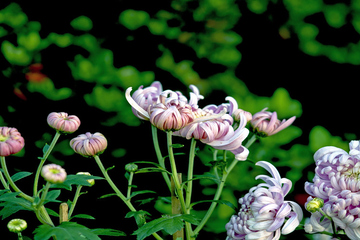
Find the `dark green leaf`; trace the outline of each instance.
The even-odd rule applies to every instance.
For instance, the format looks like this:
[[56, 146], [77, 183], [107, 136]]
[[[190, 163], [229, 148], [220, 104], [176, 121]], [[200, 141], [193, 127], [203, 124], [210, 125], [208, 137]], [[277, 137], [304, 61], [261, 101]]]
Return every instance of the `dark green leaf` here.
[[132, 234], [137, 235], [137, 240], [141, 240], [149, 236], [154, 233], [159, 232], [157, 231], [163, 230], [167, 233], [171, 235], [180, 230], [184, 227], [184, 220], [193, 224], [197, 224], [200, 222], [192, 216], [190, 215], [176, 215], [172, 216], [164, 216], [160, 218], [154, 220], [145, 224]]
[[139, 228], [140, 227], [146, 222], [146, 215], [150, 215], [151, 217], [151, 214], [146, 211], [140, 210], [138, 211], [132, 211], [127, 213], [125, 217], [126, 218], [134, 217], [136, 222]]
[[174, 144], [170, 146], [173, 148], [181, 148], [185, 146], [182, 144]]
[[97, 235], [114, 236], [125, 236], [127, 235], [123, 232], [118, 230], [112, 229], [106, 229], [100, 228], [98, 229], [92, 229], [91, 231]]
[[44, 155], [48, 150], [49, 148], [49, 145], [46, 143], [42, 150], [43, 152]]
[[112, 193], [110, 194], [106, 194], [99, 197], [99, 199], [104, 198], [110, 197], [113, 196], [117, 196], [117, 194], [116, 193]]
[[12, 176], [11, 175], [11, 179], [15, 182], [32, 174], [31, 172], [19, 172], [17, 173]]
[[153, 201], [155, 198], [149, 198], [145, 199], [136, 200], [134, 201], [140, 204], [138, 205], [142, 205]]
[[46, 196], [45, 203], [50, 202], [62, 202], [58, 200], [56, 200], [59, 195], [60, 195], [61, 191], [59, 190], [51, 190], [53, 191], [49, 191]]
[[46, 207], [46, 211], [47, 211], [49, 215], [56, 217], [59, 217], [59, 214], [51, 209], [47, 208]]
[[12, 204], [16, 204], [21, 206], [26, 209], [32, 209], [31, 207], [31, 203], [25, 199], [16, 197], [16, 196], [20, 194], [20, 193], [15, 192], [13, 193], [6, 193], [0, 196], [0, 201], [8, 202]]
[[115, 164], [114, 166], [107, 168], [106, 171], [107, 173], [110, 169], [111, 171], [114, 167], [115, 169]]
[[52, 227], [48, 225], [42, 225], [35, 229], [34, 234], [34, 240], [47, 240], [51, 238], [52, 237], [56, 237], [56, 239], [67, 240], [85, 240], [83, 239], [92, 240], [101, 240], [94, 232], [82, 225], [72, 222], [64, 222], [59, 225], [60, 226]]
[[193, 178], [189, 180], [183, 182], [182, 185], [183, 185], [188, 182], [191, 181], [203, 179], [209, 179], [215, 181], [216, 183], [220, 183], [220, 180], [218, 178], [217, 179], [215, 175], [209, 174], [205, 174], [203, 175], [197, 175]]
[[51, 188], [63, 188], [71, 191], [72, 189], [71, 185], [78, 185], [87, 186], [91, 186], [91, 184], [86, 180], [92, 179], [96, 179], [94, 180], [101, 179], [99, 180], [104, 179], [103, 177], [93, 176], [92, 176], [80, 174], [78, 175], [68, 175], [66, 179], [63, 183], [57, 184], [53, 184], [52, 183]]
[[135, 172], [136, 174], [139, 173], [157, 172], [167, 172], [168, 174], [172, 174], [166, 170], [162, 168], [150, 167], [147, 168], [142, 168]]
[[3, 207], [0, 212], [0, 216], [2, 216], [2, 220], [21, 210], [31, 210], [29, 206], [29, 208], [24, 207], [20, 205], [9, 202], [3, 202], [5, 203], [1, 203], [0, 206], [0, 207], [4, 206]]
[[137, 195], [141, 194], [152, 193], [156, 193], [156, 192], [149, 190], [143, 190], [141, 191], [136, 191], [131, 194], [130, 198], [132, 198]]
[[236, 210], [236, 206], [230, 202], [226, 200], [204, 200], [196, 202], [195, 202], [190, 205], [190, 207], [192, 207], [197, 204], [203, 203], [214, 202], [218, 203], [223, 204], [233, 209], [234, 210]]
[[71, 219], [76, 218], [90, 219], [94, 220], [95, 218], [89, 215], [85, 214], [78, 214], [73, 216], [72, 215]]

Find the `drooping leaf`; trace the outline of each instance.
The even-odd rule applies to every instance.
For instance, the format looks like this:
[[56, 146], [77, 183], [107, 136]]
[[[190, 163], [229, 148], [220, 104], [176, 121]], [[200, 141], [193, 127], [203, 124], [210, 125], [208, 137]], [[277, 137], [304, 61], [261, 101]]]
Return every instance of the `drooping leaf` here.
[[2, 216], [2, 220], [21, 210], [30, 210], [30, 207], [28, 208], [22, 206], [17, 204], [14, 204], [10, 202], [2, 202], [4, 203], [0, 203], [0, 207], [3, 207], [0, 212], [0, 216]]
[[31, 172], [17, 172], [19, 173], [15, 173], [12, 177], [11, 175], [11, 179], [14, 181], [12, 182], [15, 182], [32, 174]]
[[35, 234], [34, 236], [34, 240], [47, 240], [51, 238], [52, 237], [56, 237], [56, 239], [77, 240], [85, 240], [83, 239], [92, 240], [101, 240], [97, 235], [96, 233], [84, 226], [73, 222], [64, 222], [59, 225], [60, 226], [52, 227], [48, 225], [42, 225], [35, 229], [33, 233]]
[[81, 174], [77, 175], [68, 175], [66, 179], [63, 183], [57, 184], [52, 184], [50, 188], [61, 188], [66, 189], [70, 191], [72, 190], [72, 185], [78, 185], [87, 186], [91, 186], [91, 184], [86, 180], [92, 179], [96, 179], [94, 180], [100, 179], [98, 180], [104, 179], [103, 177], [93, 176], [92, 176]]
[[78, 214], [73, 216], [69, 219], [77, 218], [90, 219], [94, 220], [95, 218], [90, 215], [84, 214]]
[[137, 195], [141, 194], [152, 193], [156, 193], [156, 192], [149, 190], [143, 190], [141, 191], [136, 191], [131, 194], [130, 198], [132, 198]]
[[136, 174], [141, 173], [157, 172], [168, 172], [166, 173], [171, 174], [170, 172], [163, 168], [159, 167], [158, 168], [154, 167], [149, 167], [145, 168], [142, 168], [135, 172]]
[[104, 198], [110, 197], [113, 196], [117, 196], [117, 194], [116, 193], [112, 193], [110, 194], [106, 194], [99, 197], [99, 199]]
[[133, 233], [133, 235], [137, 235], [137, 240], [141, 240], [149, 236], [154, 233], [159, 232], [157, 231], [163, 230], [167, 233], [171, 235], [180, 230], [184, 227], [184, 221], [190, 222], [191, 223], [195, 225], [197, 225], [199, 222], [196, 218], [191, 215], [187, 214], [186, 215], [182, 215], [178, 214], [180, 215], [168, 216], [164, 216], [160, 218], [156, 219], [145, 224]]

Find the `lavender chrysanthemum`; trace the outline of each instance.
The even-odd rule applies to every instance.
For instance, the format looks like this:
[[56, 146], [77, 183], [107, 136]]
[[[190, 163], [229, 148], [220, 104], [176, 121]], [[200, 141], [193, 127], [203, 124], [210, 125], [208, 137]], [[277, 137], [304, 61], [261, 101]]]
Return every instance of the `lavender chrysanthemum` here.
[[297, 203], [290, 201], [285, 201], [284, 198], [291, 188], [292, 184], [290, 180], [285, 178], [281, 178], [276, 168], [270, 163], [264, 161], [260, 161], [255, 164], [262, 167], [264, 167], [272, 176], [260, 175], [255, 178], [258, 179], [262, 179], [266, 183], [262, 183], [250, 189], [248, 193], [243, 197], [239, 199], [240, 209], [238, 214], [232, 216], [230, 222], [226, 224], [227, 236], [228, 234], [227, 240], [243, 239], [274, 240], [278, 240], [281, 234], [289, 234], [297, 227], [303, 218], [303, 214], [301, 208]]
[[[315, 171], [315, 175], [312, 183], [308, 182], [305, 183], [305, 191], [312, 196], [308, 198], [307, 205], [315, 196], [324, 200], [324, 205], [322, 209], [325, 214], [332, 218], [336, 228], [344, 229], [347, 236], [351, 239], [360, 239], [360, 183], [359, 179], [360, 169], [360, 141], [351, 141], [349, 153], [339, 148], [330, 146], [321, 148], [314, 154], [314, 158], [316, 166]], [[321, 230], [329, 226], [330, 222], [320, 222], [320, 217], [313, 215], [311, 218], [317, 228]]]
[[48, 123], [50, 127], [54, 128], [54, 129], [63, 133], [72, 133], [76, 131], [79, 127], [81, 123], [79, 118], [77, 116], [73, 115], [68, 115], [68, 113], [62, 112], [56, 113], [58, 112], [53, 112], [48, 115], [47, 119], [47, 123]]

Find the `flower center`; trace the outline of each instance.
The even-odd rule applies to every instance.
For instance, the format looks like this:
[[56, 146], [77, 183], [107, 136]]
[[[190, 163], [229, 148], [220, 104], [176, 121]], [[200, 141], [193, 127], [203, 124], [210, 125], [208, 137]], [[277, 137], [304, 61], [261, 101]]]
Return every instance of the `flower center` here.
[[10, 137], [4, 136], [0, 134], [0, 142], [4, 142]]
[[53, 174], [59, 174], [60, 172], [60, 170], [58, 169], [49, 169], [49, 171]]

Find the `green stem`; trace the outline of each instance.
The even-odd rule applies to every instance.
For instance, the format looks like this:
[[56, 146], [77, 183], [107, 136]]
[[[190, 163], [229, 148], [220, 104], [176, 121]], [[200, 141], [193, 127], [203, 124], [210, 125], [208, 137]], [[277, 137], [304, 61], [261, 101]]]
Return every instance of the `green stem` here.
[[18, 232], [18, 240], [23, 240], [21, 232]]
[[46, 198], [46, 196], [50, 187], [51, 183], [49, 182], [47, 182], [45, 186], [45, 188], [42, 193], [41, 196], [41, 198], [38, 204], [37, 205], [38, 208], [39, 206], [43, 205], [44, 202]]
[[4, 187], [4, 189], [6, 189], [10, 190], [9, 186], [6, 181], [3, 175], [1, 169], [0, 172], [0, 178], [1, 182]]
[[[115, 192], [116, 193], [118, 197], [120, 197], [123, 202], [127, 205], [130, 210], [135, 212], [137, 211], [133, 206], [130, 201], [130, 199], [126, 199], [124, 195], [121, 192], [116, 186], [109, 176], [100, 159], [99, 156], [95, 155], [94, 158], [103, 174], [105, 178], [109, 184]], [[160, 240], [162, 240], [162, 238], [156, 233], [151, 234], [157, 239]]]
[[37, 196], [38, 192], [38, 183], [41, 170], [44, 164], [50, 153], [54, 147], [61, 134], [60, 135], [59, 131], [56, 131], [56, 133], [52, 141], [47, 150], [44, 154], [38, 167], [37, 170], [35, 177], [33, 189], [33, 195], [34, 197]]
[[82, 186], [80, 185], [78, 185], [76, 191], [76, 192], [74, 196], [73, 203], [72, 201], [71, 205], [68, 215], [68, 219], [70, 219], [72, 214], [74, 210], [78, 199], [80, 195]]
[[127, 198], [128, 199], [130, 199], [131, 193], [132, 184], [134, 173], [135, 172], [130, 172], [130, 174], [128, 182]]
[[[159, 163], [162, 168], [166, 169], [165, 166], [165, 158], [162, 156], [159, 144], [157, 132], [158, 131], [156, 127], [153, 125], [151, 125], [151, 129], [152, 133], [154, 147], [156, 154]], [[167, 173], [166, 172], [162, 172], [163, 177], [169, 189], [170, 192], [171, 190], [171, 182], [169, 177]]]
[[1, 165], [4, 172], [5, 177], [9, 183], [9, 184], [14, 190], [15, 191], [20, 193], [19, 196], [31, 202], [34, 202], [34, 198], [22, 192], [15, 184], [11, 178], [7, 168], [5, 158], [4, 156], [0, 156]]
[[[230, 173], [239, 161], [235, 159], [231, 162], [231, 163], [224, 171], [221, 181], [218, 186], [217, 190], [214, 196], [214, 201], [219, 200], [223, 189], [225, 185], [226, 180]], [[205, 226], [206, 222], [208, 221], [214, 210], [217, 205], [217, 202], [213, 202], [198, 226], [196, 228], [192, 234], [197, 235], [201, 229]], [[249, 148], [256, 140], [257, 139], [255, 133], [248, 141], [244, 147]], [[224, 150], [224, 159], [225, 161], [226, 154]]]
[[193, 183], [191, 179], [193, 178], [194, 162], [195, 155], [196, 141], [194, 138], [192, 138], [190, 147], [189, 160], [188, 172], [188, 176], [187, 180], [189, 180], [187, 184], [186, 195], [186, 213], [189, 214], [190, 212], [189, 205], [190, 207], [191, 201], [192, 189]]

